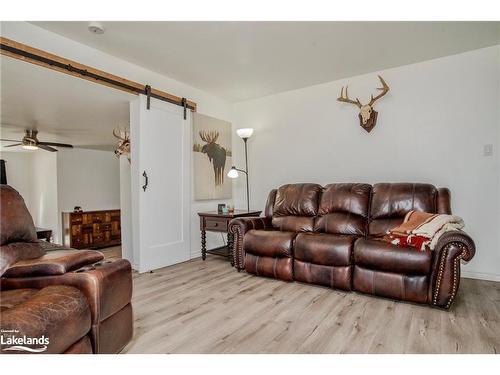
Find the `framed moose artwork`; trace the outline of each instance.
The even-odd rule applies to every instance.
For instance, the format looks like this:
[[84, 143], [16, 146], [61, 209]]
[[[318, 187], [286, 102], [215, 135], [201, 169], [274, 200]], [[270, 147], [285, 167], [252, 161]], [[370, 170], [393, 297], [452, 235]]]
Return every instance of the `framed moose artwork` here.
[[195, 112], [193, 118], [193, 162], [194, 184], [194, 200], [229, 199], [232, 197], [232, 186], [231, 181], [226, 175], [232, 165], [231, 129], [231, 123]]

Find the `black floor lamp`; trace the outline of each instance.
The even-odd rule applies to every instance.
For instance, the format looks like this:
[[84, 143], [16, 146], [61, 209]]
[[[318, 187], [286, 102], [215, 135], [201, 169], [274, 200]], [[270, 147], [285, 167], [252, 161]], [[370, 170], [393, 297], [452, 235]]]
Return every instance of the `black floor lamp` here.
[[239, 172], [245, 173], [246, 178], [246, 184], [247, 206], [247, 211], [250, 212], [249, 199], [249, 186], [248, 163], [248, 158], [247, 141], [252, 135], [254, 131], [252, 128], [243, 128], [241, 129], [237, 129], [237, 133], [239, 137], [243, 139], [245, 147], [245, 170], [239, 169], [233, 165], [227, 174], [228, 178], [239, 178]]

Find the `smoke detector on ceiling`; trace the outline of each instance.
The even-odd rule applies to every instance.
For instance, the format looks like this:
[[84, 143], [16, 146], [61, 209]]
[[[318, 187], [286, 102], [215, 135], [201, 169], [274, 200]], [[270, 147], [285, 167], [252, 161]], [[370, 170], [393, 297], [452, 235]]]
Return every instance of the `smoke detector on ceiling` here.
[[100, 23], [96, 22], [90, 22], [88, 28], [89, 31], [94, 34], [103, 34], [104, 32], [104, 28]]

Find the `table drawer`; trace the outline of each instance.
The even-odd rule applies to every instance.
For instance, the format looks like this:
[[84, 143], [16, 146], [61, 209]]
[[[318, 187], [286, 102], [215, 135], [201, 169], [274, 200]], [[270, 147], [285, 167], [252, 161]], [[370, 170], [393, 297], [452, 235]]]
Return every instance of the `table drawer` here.
[[228, 226], [228, 221], [224, 219], [214, 218], [207, 217], [206, 219], [205, 217], [205, 226], [206, 230], [215, 231], [227, 232]]

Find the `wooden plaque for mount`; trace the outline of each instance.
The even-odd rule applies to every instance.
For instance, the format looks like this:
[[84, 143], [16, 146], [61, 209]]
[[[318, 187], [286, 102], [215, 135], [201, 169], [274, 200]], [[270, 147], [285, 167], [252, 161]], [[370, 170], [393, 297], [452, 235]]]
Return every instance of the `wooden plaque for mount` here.
[[374, 110], [372, 110], [372, 113], [369, 120], [368, 120], [366, 124], [363, 124], [361, 114], [358, 115], [361, 127], [368, 132], [372, 132], [370, 131], [375, 127], [377, 119], [378, 114], [379, 113]]

